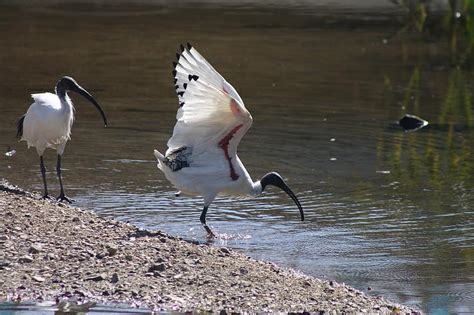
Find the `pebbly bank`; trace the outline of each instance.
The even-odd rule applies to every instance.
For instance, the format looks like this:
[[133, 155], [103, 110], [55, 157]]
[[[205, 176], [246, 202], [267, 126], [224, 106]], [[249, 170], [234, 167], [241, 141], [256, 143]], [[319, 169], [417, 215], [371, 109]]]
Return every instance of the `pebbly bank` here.
[[93, 212], [46, 200], [39, 200], [39, 196], [10, 185], [5, 181], [0, 183], [0, 303], [12, 304], [26, 302], [43, 303], [47, 302], [60, 308], [69, 305], [89, 307], [96, 305], [126, 305], [133, 308], [159, 311], [230, 313], [281, 312], [342, 314], [340, 313], [420, 314], [418, 310], [389, 301], [381, 297], [369, 296], [347, 285], [308, 276], [292, 269], [283, 268], [269, 262], [255, 260], [237, 251], [183, 240], [157, 231], [142, 230], [129, 224], [101, 217]]

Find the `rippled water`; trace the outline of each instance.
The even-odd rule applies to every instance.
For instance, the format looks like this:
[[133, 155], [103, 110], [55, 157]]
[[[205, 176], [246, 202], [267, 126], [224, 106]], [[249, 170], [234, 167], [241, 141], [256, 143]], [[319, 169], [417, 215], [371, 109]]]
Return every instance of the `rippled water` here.
[[[180, 43], [189, 41], [236, 87], [254, 118], [254, 123], [239, 147], [240, 157], [255, 180], [270, 170], [276, 170], [285, 177], [305, 208], [306, 221], [302, 223], [293, 202], [279, 191], [271, 189], [261, 197], [239, 200], [220, 198], [209, 208], [208, 223], [223, 236], [216, 244], [240, 249], [252, 256], [296, 268], [315, 276], [345, 282], [371, 294], [386, 296], [399, 302], [417, 306], [428, 312], [465, 312], [474, 309], [474, 180], [472, 72], [449, 66], [448, 40], [441, 36], [427, 40], [410, 32], [402, 33], [401, 13], [385, 3], [376, 14], [338, 10], [301, 6], [254, 7], [248, 4], [222, 7], [210, 4], [197, 9], [189, 5], [151, 4], [147, 2], [114, 5], [104, 2], [62, 4], [54, 2], [32, 5], [0, 2], [0, 67], [3, 79], [0, 83], [0, 146], [14, 148], [16, 155], [0, 157], [0, 175], [15, 184], [37, 191], [43, 191], [36, 152], [15, 140], [15, 121], [30, 105], [29, 93], [52, 91], [60, 75], [69, 74], [95, 95], [107, 114], [110, 126], [104, 129], [99, 116], [90, 105], [75, 95], [76, 121], [63, 160], [65, 189], [78, 206], [93, 209], [100, 214], [191, 239], [205, 241], [205, 234], [199, 223], [202, 202], [200, 198], [175, 197], [175, 191], [157, 169], [152, 152], [155, 147], [163, 150], [173, 128], [177, 103], [172, 83], [171, 62]], [[414, 133], [405, 133], [396, 126], [396, 121], [405, 113], [417, 114], [431, 122], [431, 126]], [[55, 154], [50, 150], [45, 156], [51, 193], [57, 194], [59, 189], [54, 170]]]

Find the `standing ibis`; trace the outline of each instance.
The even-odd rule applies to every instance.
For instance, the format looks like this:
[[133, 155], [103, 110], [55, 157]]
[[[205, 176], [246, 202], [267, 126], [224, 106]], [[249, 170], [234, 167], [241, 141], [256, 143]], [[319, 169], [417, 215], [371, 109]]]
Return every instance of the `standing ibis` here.
[[179, 104], [179, 108], [177, 112], [177, 120], [172, 136], [167, 143], [168, 147], [165, 156], [155, 149], [154, 154], [158, 161], [158, 167], [169, 181], [181, 192], [189, 195], [202, 196], [204, 200], [204, 207], [200, 216], [200, 220], [207, 232], [209, 237], [216, 237], [206, 223], [206, 216], [209, 206], [218, 194], [236, 196], [255, 196], [261, 194], [267, 186], [271, 185], [279, 187], [291, 197], [299, 209], [302, 222], [305, 214], [300, 203], [295, 195], [278, 173], [271, 172], [262, 177], [259, 181], [253, 181], [237, 155], [237, 147], [240, 141], [252, 124], [252, 117], [237, 92], [201, 55], [197, 50], [188, 43], [187, 47], [181, 46], [181, 52], [177, 54], [177, 60], [174, 64], [173, 77]]
[[105, 126], [107, 126], [107, 121], [104, 113], [102, 109], [95, 99], [71, 77], [63, 76], [57, 83], [55, 89], [55, 94], [46, 92], [47, 93], [31, 94], [34, 101], [29, 108], [26, 114], [20, 117], [17, 127], [17, 136], [21, 137], [21, 141], [27, 141], [28, 148], [34, 146], [40, 158], [40, 168], [44, 185], [44, 194], [43, 198], [49, 198], [46, 180], [46, 171], [43, 159], [43, 155], [46, 148], [56, 149], [57, 153], [57, 165], [56, 169], [61, 191], [57, 200], [71, 202], [71, 200], [65, 195], [61, 175], [61, 157], [64, 151], [66, 143], [70, 138], [71, 130], [74, 119], [74, 108], [72, 102], [67, 93], [69, 91], [73, 91], [80, 94], [92, 103], [102, 116]]

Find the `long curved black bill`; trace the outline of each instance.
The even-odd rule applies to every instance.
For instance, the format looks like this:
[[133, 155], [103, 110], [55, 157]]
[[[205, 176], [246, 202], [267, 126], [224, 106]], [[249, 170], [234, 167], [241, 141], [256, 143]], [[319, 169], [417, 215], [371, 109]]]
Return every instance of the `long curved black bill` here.
[[275, 172], [272, 172], [267, 174], [261, 179], [262, 191], [263, 191], [267, 185], [272, 185], [278, 187], [284, 191], [290, 196], [297, 206], [300, 212], [301, 217], [301, 221], [304, 221], [304, 212], [302, 207], [299, 201], [295, 195], [279, 174]]
[[100, 106], [97, 102], [92, 96], [92, 95], [83, 88], [76, 83], [69, 89], [81, 95], [94, 105], [101, 115], [103, 119], [105, 126], [107, 126], [107, 120], [105, 114]]

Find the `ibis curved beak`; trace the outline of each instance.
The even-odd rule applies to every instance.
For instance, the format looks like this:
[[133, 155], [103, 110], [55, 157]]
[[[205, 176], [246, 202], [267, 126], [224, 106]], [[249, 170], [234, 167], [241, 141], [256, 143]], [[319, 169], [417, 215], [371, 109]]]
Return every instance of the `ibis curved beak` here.
[[76, 83], [69, 89], [81, 95], [94, 105], [101, 115], [103, 119], [105, 127], [106, 125], [107, 127], [107, 119], [104, 112], [100, 106], [90, 93]]
[[302, 221], [304, 221], [304, 212], [302, 207], [299, 201], [295, 195], [279, 174], [275, 172], [271, 172], [262, 177], [261, 181], [260, 182], [262, 186], [262, 191], [264, 190], [267, 185], [272, 185], [278, 187], [284, 191], [290, 196], [297, 206], [300, 212], [301, 220]]

